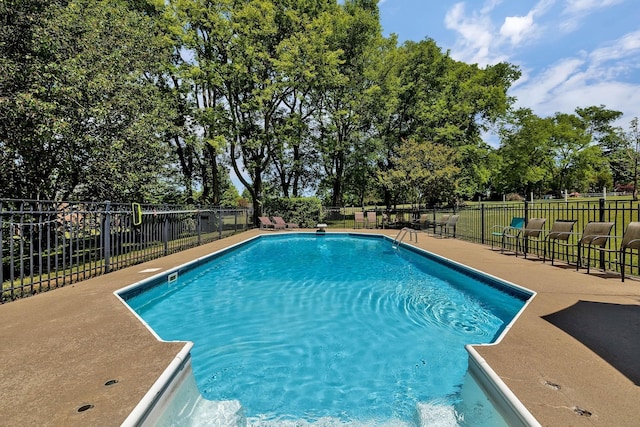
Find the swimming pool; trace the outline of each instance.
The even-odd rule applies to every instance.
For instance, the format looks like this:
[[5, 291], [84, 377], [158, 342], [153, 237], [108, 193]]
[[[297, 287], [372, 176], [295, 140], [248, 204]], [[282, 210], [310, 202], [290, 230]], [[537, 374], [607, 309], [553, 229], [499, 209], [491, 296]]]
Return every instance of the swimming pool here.
[[195, 343], [192, 353], [196, 383], [205, 398], [218, 401], [235, 399], [240, 401], [248, 420], [280, 421], [333, 419], [341, 422], [412, 423], [420, 405], [438, 405], [452, 408], [461, 407], [461, 392], [467, 371], [465, 344], [489, 343], [498, 337], [521, 309], [531, 293], [405, 246], [395, 251], [389, 241], [379, 236], [294, 234], [266, 236], [214, 257], [216, 261], [198, 263], [169, 276], [122, 293], [128, 304], [165, 340], [189, 340]]

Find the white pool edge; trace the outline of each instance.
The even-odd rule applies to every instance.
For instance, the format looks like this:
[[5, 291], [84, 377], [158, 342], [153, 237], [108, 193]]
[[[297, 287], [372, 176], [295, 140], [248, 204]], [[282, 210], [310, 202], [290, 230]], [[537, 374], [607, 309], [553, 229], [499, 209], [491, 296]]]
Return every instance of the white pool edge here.
[[473, 348], [473, 345], [464, 346], [469, 354], [469, 371], [490, 400], [495, 408], [509, 425], [513, 427], [518, 426], [541, 427], [541, 425], [517, 397], [490, 366], [486, 360]]
[[183, 378], [182, 372], [189, 373], [192, 371], [184, 369], [190, 366], [190, 352], [193, 346], [193, 342], [187, 342], [182, 349], [170, 363], [160, 376], [154, 383], [121, 425], [123, 427], [131, 427], [144, 425], [146, 420], [153, 417], [154, 411], [162, 410], [171, 398], [172, 394], [167, 392], [176, 387], [182, 382]]

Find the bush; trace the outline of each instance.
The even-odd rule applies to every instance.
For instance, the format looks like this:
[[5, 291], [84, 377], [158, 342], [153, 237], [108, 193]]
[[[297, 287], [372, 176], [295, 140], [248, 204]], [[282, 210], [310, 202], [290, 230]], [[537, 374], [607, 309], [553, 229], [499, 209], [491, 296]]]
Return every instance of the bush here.
[[313, 197], [309, 198], [278, 198], [265, 200], [264, 207], [264, 213], [270, 216], [280, 216], [284, 218], [286, 222], [296, 223], [303, 228], [313, 228], [318, 223], [322, 221], [322, 204], [318, 198]]
[[510, 193], [505, 196], [505, 200], [508, 201], [524, 201], [525, 199], [524, 197], [516, 193]]

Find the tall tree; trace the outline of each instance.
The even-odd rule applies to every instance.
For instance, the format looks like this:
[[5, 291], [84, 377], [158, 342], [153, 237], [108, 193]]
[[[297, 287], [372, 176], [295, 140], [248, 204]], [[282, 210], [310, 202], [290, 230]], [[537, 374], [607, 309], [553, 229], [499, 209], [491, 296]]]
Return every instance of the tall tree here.
[[[481, 138], [481, 134], [499, 118], [503, 116], [513, 100], [507, 96], [507, 91], [512, 82], [519, 77], [519, 70], [510, 64], [502, 63], [482, 69], [475, 65], [470, 65], [455, 61], [439, 48], [433, 40], [427, 39], [420, 42], [407, 42], [400, 47], [395, 55], [397, 66], [397, 77], [392, 78], [394, 91], [397, 95], [397, 101], [387, 115], [388, 131], [384, 140], [385, 151], [390, 154], [382, 158], [389, 161], [405, 139], [414, 138], [419, 141], [426, 140], [460, 149], [459, 166], [464, 176], [458, 190], [468, 196], [486, 188], [488, 180], [488, 162], [490, 151]], [[384, 170], [393, 168], [393, 164], [385, 163], [384, 159], [379, 166]]]
[[342, 51], [342, 62], [339, 68], [341, 78], [324, 88], [321, 106], [316, 115], [319, 126], [318, 144], [324, 176], [320, 187], [327, 189], [329, 194], [329, 203], [333, 206], [341, 206], [343, 202], [345, 176], [353, 159], [351, 155], [357, 143], [362, 143], [366, 138], [366, 133], [369, 129], [363, 121], [365, 98], [369, 90], [376, 83], [369, 79], [366, 71], [375, 56], [375, 47], [381, 39], [381, 30], [377, 2], [372, 0], [345, 0], [341, 10], [336, 14], [331, 31], [333, 36], [330, 41], [330, 48]]
[[579, 183], [571, 179], [572, 173], [579, 168], [579, 158], [590, 145], [591, 141], [591, 136], [588, 132], [584, 122], [577, 115], [562, 113], [556, 113], [551, 119], [553, 124], [550, 139], [551, 146], [554, 152], [555, 168], [555, 174], [554, 181], [557, 189], [561, 190], [566, 189], [575, 189]]
[[290, 29], [291, 35], [279, 44], [277, 58], [275, 65], [278, 70], [288, 77], [287, 83], [291, 89], [283, 99], [282, 105], [274, 122], [275, 132], [274, 143], [270, 146], [272, 162], [269, 174], [279, 183], [281, 195], [285, 197], [297, 197], [306, 189], [314, 189], [318, 174], [315, 165], [319, 159], [313, 143], [313, 135], [316, 130], [316, 124], [313, 120], [313, 116], [320, 106], [319, 101], [325, 88], [338, 78], [339, 51], [331, 50], [328, 46], [328, 39], [331, 35], [332, 22], [338, 8], [336, 2], [307, 2], [298, 0], [293, 3], [295, 8], [285, 2], [277, 2], [278, 8], [283, 9], [278, 15], [282, 26]]
[[69, 197], [120, 200], [143, 199], [164, 193], [167, 186], [172, 185], [170, 165], [173, 160], [168, 158], [160, 135], [170, 119], [171, 113], [159, 98], [151, 75], [157, 71], [160, 59], [167, 54], [151, 19], [139, 11], [130, 9], [126, 1], [100, 1], [76, 0], [65, 4], [51, 3], [44, 16], [33, 20], [31, 42], [40, 52], [33, 68], [30, 84], [2, 99], [0, 110], [11, 111], [12, 119], [3, 122], [2, 141], [12, 150], [2, 151], [14, 157], [10, 161], [19, 171], [21, 189], [11, 195], [34, 198]]
[[575, 112], [585, 123], [587, 131], [592, 136], [592, 142], [599, 145], [603, 155], [603, 159], [609, 162], [609, 164], [613, 185], [620, 183], [628, 184], [626, 167], [627, 153], [622, 139], [620, 138], [621, 130], [613, 126], [613, 123], [622, 116], [622, 112], [608, 109], [603, 105], [598, 106], [591, 106], [584, 108], [576, 108]]
[[459, 153], [456, 149], [440, 144], [435, 144], [427, 141], [423, 142], [418, 142], [414, 140], [408, 140], [401, 145], [397, 151], [396, 157], [393, 161], [393, 168], [380, 173], [380, 178], [388, 188], [392, 188], [395, 193], [406, 195], [412, 203], [430, 205], [443, 202], [452, 203], [455, 199], [456, 190], [460, 169], [456, 164]]
[[551, 137], [553, 125], [551, 120], [538, 117], [529, 109], [519, 109], [511, 112], [500, 128], [501, 145], [498, 151], [501, 161], [494, 184], [497, 190], [503, 193], [517, 192], [523, 194], [529, 194], [532, 190], [544, 191], [553, 175], [553, 147], [551, 143]]
[[56, 63], [56, 48], [54, 40], [46, 36], [42, 27], [66, 5], [65, 1], [46, 0], [32, 1], [7, 0], [0, 3], [0, 164], [0, 177], [3, 184], [0, 188], [0, 197], [40, 199], [53, 197], [55, 190], [49, 177], [52, 171], [59, 162], [60, 142], [53, 138], [51, 129], [55, 126], [56, 97], [59, 91], [54, 83], [60, 73]]

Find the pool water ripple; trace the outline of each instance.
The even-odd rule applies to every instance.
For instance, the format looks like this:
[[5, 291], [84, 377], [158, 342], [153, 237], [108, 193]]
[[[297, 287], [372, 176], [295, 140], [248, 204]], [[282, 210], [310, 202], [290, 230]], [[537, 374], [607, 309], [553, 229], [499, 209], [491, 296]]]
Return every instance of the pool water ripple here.
[[[240, 400], [247, 416], [267, 420], [302, 419], [312, 421], [327, 417], [347, 422], [356, 420], [409, 421], [415, 418], [418, 403], [444, 399], [453, 406], [467, 367], [466, 343], [489, 342], [509, 319], [503, 319], [490, 312], [477, 298], [459, 290], [450, 282], [424, 274], [438, 266], [401, 251], [389, 250], [390, 242], [379, 239], [311, 239], [305, 236], [286, 246], [293, 254], [285, 258], [283, 244], [278, 238], [263, 239], [222, 256], [203, 269], [182, 275], [177, 286], [180, 290], [154, 289], [128, 301], [163, 339], [193, 340], [193, 364], [197, 385], [204, 397], [214, 400]], [[514, 315], [523, 301], [512, 301]], [[487, 289], [488, 294], [497, 293], [496, 289]]]

